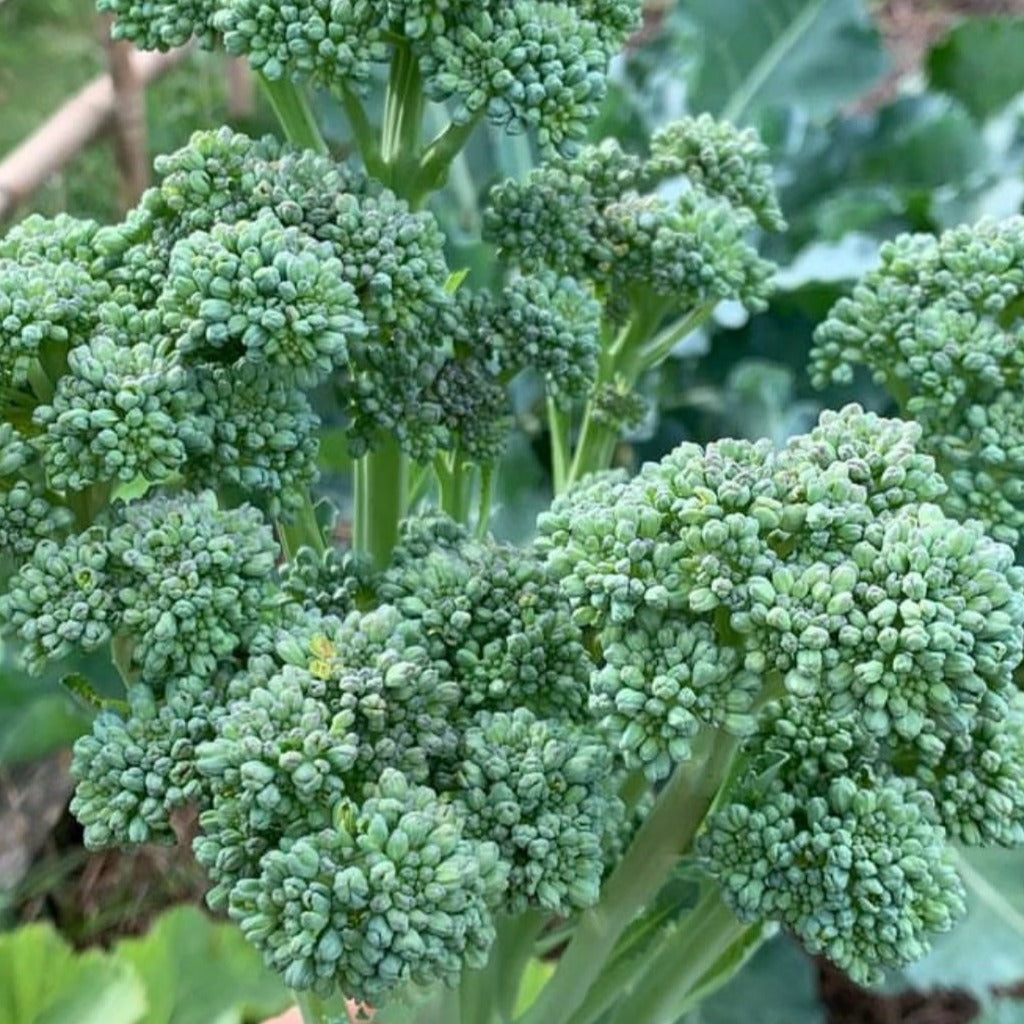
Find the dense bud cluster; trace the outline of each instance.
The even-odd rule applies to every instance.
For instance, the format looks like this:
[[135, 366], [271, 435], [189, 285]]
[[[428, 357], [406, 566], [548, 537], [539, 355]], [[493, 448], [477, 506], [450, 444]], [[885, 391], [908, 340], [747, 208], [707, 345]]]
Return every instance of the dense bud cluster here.
[[997, 538], [1017, 545], [1024, 522], [1024, 490], [1020, 481], [1024, 460], [1024, 425], [1019, 402], [1022, 360], [1019, 342], [1019, 308], [1024, 289], [1024, 217], [1000, 222], [985, 221], [948, 230], [940, 236], [904, 235], [882, 247], [880, 266], [863, 277], [850, 297], [841, 299], [818, 330], [812, 358], [813, 379], [818, 386], [852, 381], [855, 366], [863, 365], [895, 399], [904, 415], [922, 424], [922, 448], [935, 458], [950, 488], [942, 503], [952, 516], [980, 518]]
[[271, 596], [268, 583], [277, 555], [276, 543], [258, 511], [247, 507], [221, 511], [212, 492], [177, 499], [155, 498], [124, 506], [109, 528], [95, 527], [60, 543], [42, 540], [12, 581], [0, 604], [0, 616], [25, 644], [24, 657], [36, 668], [77, 648], [91, 651], [115, 637], [129, 644], [126, 667], [138, 666], [150, 681], [188, 672], [200, 676], [211, 671], [259, 627]]
[[[591, 682], [591, 708], [627, 763], [658, 779], [692, 756], [696, 739], [715, 729], [743, 737], [749, 767], [732, 800], [712, 818], [702, 849], [730, 904], [747, 920], [780, 919], [859, 978], [873, 978], [879, 965], [903, 963], [921, 956], [929, 933], [947, 928], [963, 906], [960, 886], [945, 859], [945, 839], [966, 836], [1007, 841], [1019, 828], [1021, 758], [1013, 673], [1021, 658], [1024, 576], [1008, 547], [988, 539], [978, 522], [956, 523], [931, 502], [945, 491], [931, 459], [914, 451], [920, 428], [872, 416], [851, 405], [777, 452], [768, 442], [722, 441], [703, 449], [687, 443], [628, 482], [600, 479], [561, 500], [539, 521], [550, 563], [579, 623], [592, 631], [603, 658]], [[960, 804], [951, 798], [973, 788], [976, 795]]]
[[209, 47], [219, 35], [229, 53], [244, 57], [269, 80], [311, 81], [316, 87], [365, 91], [378, 64], [403, 59], [421, 76], [423, 93], [436, 102], [450, 104], [456, 125], [482, 117], [511, 133], [534, 130], [543, 149], [570, 153], [583, 140], [605, 94], [608, 63], [640, 22], [640, 0], [516, 0], [510, 3], [487, 0], [294, 0], [278, 4], [260, 0], [193, 0], [188, 4], [131, 0], [100, 0], [99, 8], [116, 14], [116, 34], [148, 49], [170, 49], [194, 36]]
[[532, 171], [524, 182], [506, 181], [492, 189], [484, 233], [511, 259], [532, 272], [546, 267], [591, 283], [603, 299], [638, 308], [653, 302], [685, 311], [724, 299], [738, 299], [756, 310], [767, 295], [771, 266], [759, 258], [746, 238], [756, 224], [775, 231], [783, 226], [763, 146], [751, 131], [741, 133], [706, 117], [677, 122], [656, 135], [647, 160], [625, 152], [613, 140], [585, 149], [571, 159], [551, 161]]

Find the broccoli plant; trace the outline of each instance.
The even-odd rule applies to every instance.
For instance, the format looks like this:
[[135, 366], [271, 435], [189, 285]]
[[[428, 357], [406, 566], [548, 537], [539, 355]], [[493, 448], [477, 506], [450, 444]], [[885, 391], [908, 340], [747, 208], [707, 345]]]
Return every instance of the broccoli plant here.
[[[1013, 446], [846, 407], [780, 449], [767, 442], [684, 444], [631, 479], [613, 467], [616, 441], [642, 411], [639, 384], [721, 301], [761, 309], [770, 291], [771, 266], [757, 254], [759, 233], [783, 228], [764, 147], [751, 132], [703, 116], [658, 131], [643, 154], [586, 139], [604, 91], [608, 63], [639, 19], [639, 0], [100, 0], [141, 47], [170, 47], [193, 38], [249, 58], [273, 100], [284, 140], [202, 131], [182, 150], [157, 160], [158, 182], [120, 225], [29, 218], [0, 241], [0, 548], [9, 568], [0, 620], [31, 671], [78, 652], [109, 651], [121, 699], [101, 699], [91, 733], [77, 742], [73, 807], [91, 847], [173, 841], [175, 811], [193, 805], [200, 813], [194, 852], [210, 880], [207, 902], [234, 922], [296, 994], [307, 1024], [342, 1020], [348, 996], [371, 1003], [380, 1024], [670, 1024], [718, 985], [780, 924], [861, 980], [919, 957], [964, 910], [955, 845], [1024, 842], [1024, 734], [1015, 675], [1024, 647], [1024, 571], [1015, 566], [997, 483], [1013, 503]], [[887, 264], [908, 279], [892, 290], [880, 275], [875, 306], [885, 325], [869, 335], [868, 287], [823, 331], [820, 372], [841, 360], [872, 359], [907, 391], [922, 378], [955, 400], [956, 381], [1008, 439], [1014, 226], [996, 243], [955, 240]], [[427, 204], [482, 121], [497, 131], [529, 133], [543, 160], [525, 181], [497, 182], [489, 192], [483, 233], [502, 261], [502, 279], [487, 288], [446, 262], [444, 233]], [[520, 546], [489, 533], [492, 489], [514, 410], [509, 389], [525, 373], [542, 387], [551, 442], [551, 508], [538, 518], [536, 537]], [[351, 545], [339, 543], [317, 488], [324, 423], [341, 424], [353, 464]], [[354, 157], [339, 161], [323, 142], [306, 90], [331, 94], [347, 115]], [[929, 288], [950, 305], [920, 337], [904, 329]], [[979, 339], [969, 355], [934, 343], [934, 371], [919, 365], [931, 338]], [[451, 119], [435, 138], [426, 132], [428, 100]], [[885, 350], [891, 322], [906, 366]]]

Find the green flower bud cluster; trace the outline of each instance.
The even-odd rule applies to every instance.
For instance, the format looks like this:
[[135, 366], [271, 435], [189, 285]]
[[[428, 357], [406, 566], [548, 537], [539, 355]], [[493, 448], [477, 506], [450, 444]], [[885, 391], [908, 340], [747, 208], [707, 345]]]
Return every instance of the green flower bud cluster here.
[[49, 499], [36, 468], [36, 456], [31, 446], [10, 423], [0, 423], [0, 554], [12, 555], [19, 559], [28, 558], [42, 539], [60, 538], [71, 524], [72, 518], [70, 511]]
[[0, 259], [0, 394], [8, 389], [32, 387], [38, 397], [38, 376], [48, 377], [39, 362], [46, 359], [46, 367], [60, 366], [69, 348], [87, 338], [95, 324], [95, 306], [105, 298], [106, 290], [96, 284], [86, 269], [68, 261], [23, 263]]
[[128, 661], [152, 681], [189, 673], [201, 677], [214, 671], [221, 660], [230, 659], [267, 616], [274, 595], [269, 581], [277, 556], [277, 546], [260, 513], [248, 507], [221, 511], [213, 493], [168, 498], [158, 497], [122, 506], [110, 528], [96, 527], [63, 542], [41, 541], [13, 579], [0, 605], [0, 621], [24, 643], [24, 660], [34, 669], [75, 649], [93, 650], [115, 637], [126, 641], [131, 652]]
[[174, 843], [176, 837], [171, 822], [171, 813], [196, 801], [202, 788], [195, 761], [197, 745], [212, 736], [212, 720], [220, 696], [207, 680], [191, 676], [173, 680], [159, 696], [151, 687], [139, 682], [129, 687], [126, 708], [105, 707], [94, 719], [91, 732], [76, 740], [71, 770], [78, 783], [70, 808], [84, 828], [85, 845], [91, 848], [158, 842]]
[[143, 49], [166, 51], [186, 44], [194, 37], [199, 39], [205, 47], [212, 47], [214, 39], [213, 18], [219, 5], [219, 0], [138, 0], [97, 0], [96, 6], [99, 11], [112, 13], [116, 18], [114, 29], [115, 38], [130, 40]]
[[288, 986], [330, 994], [336, 990], [370, 1001], [404, 984], [456, 983], [464, 966], [482, 967], [495, 934], [489, 909], [504, 887], [506, 869], [493, 842], [466, 839], [453, 808], [441, 803], [432, 789], [411, 785], [400, 772], [390, 769], [382, 774], [372, 796], [363, 802], [340, 801], [330, 828], [284, 841], [261, 858], [260, 876], [240, 882], [231, 893], [228, 911], [250, 941], [262, 948], [268, 965], [282, 972]]
[[760, 259], [746, 237], [757, 224], [772, 230], [783, 227], [763, 146], [755, 136], [701, 117], [676, 123], [660, 132], [647, 160], [624, 152], [614, 141], [586, 148], [572, 159], [554, 160], [532, 171], [524, 182], [506, 181], [492, 188], [484, 226], [485, 236], [528, 272], [545, 267], [592, 284], [603, 300], [636, 305], [672, 299], [673, 308], [688, 309], [725, 299], [738, 299], [753, 309], [760, 309], [769, 290], [770, 264]]
[[236, 362], [243, 360], [265, 365], [274, 373], [288, 374], [303, 388], [317, 385], [348, 360], [348, 340], [365, 334], [354, 290], [343, 278], [341, 262], [333, 257], [329, 244], [317, 242], [296, 228], [284, 228], [271, 211], [263, 210], [255, 220], [215, 226], [211, 233], [195, 233], [175, 246], [171, 255], [166, 286], [156, 305], [163, 317], [164, 330], [176, 338], [178, 348], [185, 361]]
[[933, 459], [914, 448], [921, 435], [918, 425], [885, 420], [850, 405], [778, 451], [768, 442], [721, 441], [704, 449], [688, 443], [631, 479], [598, 477], [565, 496], [540, 521], [542, 547], [578, 622], [591, 632], [599, 663], [590, 680], [590, 707], [627, 765], [661, 779], [712, 738], [731, 733], [743, 738], [737, 776], [705, 827], [698, 850], [741, 920], [778, 920], [863, 982], [877, 979], [881, 968], [920, 958], [932, 933], [947, 929], [963, 910], [963, 892], [947, 853], [948, 840], [1012, 843], [1019, 838], [1024, 775], [1019, 697], [1013, 677], [1022, 655], [1024, 572], [1013, 564], [1013, 550], [985, 536], [981, 523], [952, 521], [931, 501], [945, 492]]
[[188, 439], [189, 458], [184, 471], [191, 488], [231, 488], [263, 506], [271, 517], [286, 517], [302, 500], [302, 490], [317, 480], [320, 421], [305, 394], [289, 381], [253, 363], [244, 362], [238, 367], [209, 364], [195, 369], [191, 380], [202, 404]]
[[89, 344], [76, 347], [68, 354], [68, 372], [60, 377], [52, 401], [35, 409], [34, 422], [45, 429], [38, 442], [50, 485], [56, 489], [78, 491], [102, 481], [130, 482], [141, 476], [153, 483], [163, 482], [182, 468], [186, 459], [185, 436], [201, 399], [191, 384], [186, 371], [145, 341], [131, 346], [125, 338], [98, 333]]
[[519, 913], [532, 906], [563, 914], [596, 903], [605, 866], [605, 849], [610, 837], [622, 824], [622, 806], [616, 794], [617, 782], [612, 753], [598, 736], [553, 719], [539, 719], [523, 706], [512, 712], [480, 712], [462, 737], [455, 773], [455, 805], [466, 822], [466, 835], [497, 842], [502, 859], [510, 865], [505, 902], [510, 913]]
[[344, 618], [349, 612], [370, 606], [377, 589], [377, 573], [367, 558], [356, 552], [330, 546], [323, 554], [304, 546], [296, 552], [288, 563], [282, 586], [287, 597], [298, 605], [304, 613], [316, 613]]
[[408, 520], [389, 569], [384, 573], [378, 588], [380, 599], [396, 606], [405, 621], [416, 624], [434, 660], [449, 666], [450, 676], [458, 682], [461, 706], [466, 710], [512, 711], [525, 706], [541, 717], [569, 717], [579, 720], [585, 709], [590, 663], [580, 629], [572, 622], [554, 580], [530, 550], [467, 538], [427, 549], [418, 536], [425, 530], [430, 538], [436, 533], [435, 520]]
[[895, 779], [880, 782], [867, 773], [861, 782], [840, 777], [818, 793], [778, 780], [743, 787], [732, 804], [714, 816], [699, 844], [721, 880], [726, 898], [742, 921], [777, 920], [793, 930], [811, 952], [825, 955], [863, 985], [881, 982], [884, 966], [899, 966], [921, 958], [928, 950], [928, 936], [948, 930], [964, 911], [964, 891], [948, 853], [942, 827], [935, 824], [931, 800]]
[[[597, 674], [597, 705], [613, 738], [658, 777], [665, 773], [677, 755], [686, 755], [696, 723], [749, 732], [759, 693], [826, 693], [831, 713], [856, 712], [866, 733], [928, 744], [951, 737], [984, 711], [988, 694], [1003, 695], [1021, 653], [1022, 577], [1009, 549], [986, 538], [979, 523], [956, 524], [907, 488], [911, 481], [931, 495], [935, 479], [905, 444], [883, 449], [878, 442], [901, 430], [898, 423], [872, 434], [873, 419], [852, 405], [777, 454], [768, 443], [724, 441], [702, 448], [686, 444], [595, 503], [586, 488], [541, 518], [540, 531], [548, 535], [549, 561], [580, 623], [596, 631], [608, 665]], [[666, 676], [667, 651], [699, 653], [699, 664]], [[845, 435], [826, 471], [818, 463], [832, 442]], [[651, 726], [650, 708], [673, 708], [673, 717]], [[687, 691], [699, 678], [709, 696]], [[621, 695], [614, 688], [620, 679], [628, 682]]]
[[[406, 4], [406, 31], [412, 36], [428, 96], [438, 102], [454, 102], [453, 119], [460, 124], [480, 115], [509, 132], [535, 131], [542, 150], [572, 153], [580, 146], [606, 92], [607, 64], [639, 17], [639, 4], [617, 4], [613, 12], [600, 10], [593, 4], [588, 11], [573, 3], [518, 1], [507, 3], [472, 3], [462, 0], [442, 4], [414, 1]], [[602, 17], [609, 13], [619, 14], [618, 24]]]
[[981, 518], [996, 538], [1017, 545], [1024, 523], [1024, 424], [1018, 399], [1022, 380], [1018, 312], [1024, 289], [1024, 217], [1000, 222], [985, 221], [948, 230], [940, 236], [904, 235], [882, 247], [881, 266], [865, 275], [849, 297], [839, 301], [816, 333], [811, 375], [818, 386], [851, 381], [855, 367], [862, 364], [895, 399], [904, 415], [922, 424], [922, 449], [934, 457], [950, 488], [942, 504], [955, 518]]
[[650, 141], [651, 156], [643, 171], [652, 185], [681, 175], [709, 194], [723, 198], [734, 208], [748, 210], [762, 228], [769, 231], [783, 231], [786, 226], [776, 194], [767, 148], [753, 129], [740, 129], [728, 122], [718, 120], [706, 113], [694, 118], [684, 118], [654, 132]]
[[287, 77], [295, 81], [310, 80], [317, 86], [331, 88], [343, 83], [357, 90], [370, 79], [375, 65], [389, 60], [390, 48], [386, 40], [388, 24], [388, 0], [289, 0], [280, 4], [263, 0], [231, 0], [218, 3], [213, 25], [222, 33], [225, 48], [230, 54], [247, 57], [251, 66], [272, 81]]

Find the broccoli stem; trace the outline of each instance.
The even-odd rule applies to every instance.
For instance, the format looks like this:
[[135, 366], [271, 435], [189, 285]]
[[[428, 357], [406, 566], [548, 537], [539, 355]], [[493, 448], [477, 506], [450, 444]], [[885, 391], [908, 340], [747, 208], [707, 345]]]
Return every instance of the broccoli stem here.
[[346, 1024], [350, 1019], [345, 999], [339, 996], [328, 1000], [321, 999], [313, 993], [305, 991], [301, 992], [294, 992], [295, 1002], [301, 1012], [303, 1024]]
[[727, 733], [706, 731], [695, 743], [694, 759], [679, 765], [659, 795], [657, 801], [602, 890], [600, 902], [581, 916], [580, 922], [553, 975], [534, 1004], [519, 1020], [519, 1024], [564, 1024], [573, 1017], [613, 952], [616, 942], [641, 909], [656, 895], [681, 857], [691, 848], [692, 842], [729, 771], [740, 741]]
[[328, 147], [321, 133], [306, 96], [296, 84], [287, 79], [271, 80], [260, 74], [259, 79], [280, 124], [289, 142], [322, 154], [328, 154]]
[[764, 938], [764, 927], [759, 923], [752, 926], [741, 922], [723, 901], [720, 886], [709, 884], [695, 907], [670, 931], [653, 956], [644, 959], [642, 969], [632, 982], [628, 996], [620, 1002], [617, 1010], [609, 1019], [609, 1024], [630, 1024], [638, 1020], [650, 1024], [673, 1024], [692, 1003], [692, 997], [698, 994], [702, 997], [732, 976], [733, 971], [716, 969], [733, 960], [739, 944], [742, 953], [749, 954]]
[[380, 150], [381, 164], [381, 180], [414, 209], [421, 205], [427, 194], [418, 184], [419, 154], [425, 102], [422, 89], [422, 81], [417, 61], [408, 42], [400, 42], [395, 48], [385, 100]]
[[307, 546], [322, 554], [327, 547], [322, 530], [318, 521], [312, 495], [307, 492], [303, 496], [303, 503], [293, 521], [286, 523], [281, 521], [277, 525], [279, 538], [286, 558], [290, 560], [300, 547]]
[[408, 462], [394, 438], [388, 436], [383, 439], [378, 448], [357, 461], [355, 469], [355, 500], [354, 545], [356, 550], [370, 556], [375, 566], [382, 568], [387, 565], [398, 538], [400, 520], [406, 510], [409, 486], [408, 473]]

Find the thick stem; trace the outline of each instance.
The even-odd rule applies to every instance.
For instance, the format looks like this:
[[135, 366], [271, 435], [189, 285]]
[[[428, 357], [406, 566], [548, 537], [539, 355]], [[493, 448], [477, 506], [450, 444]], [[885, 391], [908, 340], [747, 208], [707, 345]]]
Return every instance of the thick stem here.
[[354, 541], [356, 550], [369, 555], [377, 568], [386, 567], [398, 539], [399, 523], [406, 510], [408, 495], [408, 461], [393, 438], [387, 436], [377, 449], [357, 461], [355, 471], [355, 508]]
[[549, 395], [547, 399], [547, 415], [550, 437], [554, 492], [557, 496], [564, 491], [567, 483], [571, 462], [571, 415], [559, 407]]
[[702, 738], [703, 754], [677, 768], [605, 886], [598, 904], [583, 914], [572, 940], [560, 960], [558, 969], [528, 1012], [520, 1018], [521, 1024], [560, 1024], [571, 1019], [599, 975], [621, 934], [664, 884], [681, 856], [689, 850], [727, 772], [740, 742], [735, 737], [719, 732], [708, 732]]
[[611, 1018], [610, 1024], [630, 1024], [641, 1019], [647, 1024], [671, 1024], [679, 1018], [688, 996], [697, 989], [708, 974], [745, 934], [751, 927], [740, 922], [723, 901], [718, 885], [710, 885], [698, 904], [678, 924], [656, 954], [645, 962], [645, 968], [632, 985], [630, 994]]
[[294, 83], [287, 79], [271, 80], [260, 74], [259, 79], [262, 87], [289, 142], [294, 145], [326, 155], [329, 151], [314, 117], [307, 98], [303, 91]]
[[407, 42], [396, 45], [386, 94], [380, 151], [382, 181], [398, 195], [406, 200], [415, 208], [426, 196], [418, 193], [419, 152], [425, 103], [422, 88], [422, 82], [416, 58]]
[[414, 192], [425, 194], [435, 191], [444, 185], [452, 162], [465, 146], [483, 115], [479, 114], [464, 123], [452, 122], [428, 147], [420, 161], [414, 188]]
[[336, 996], [329, 999], [323, 999], [310, 992], [294, 992], [295, 1002], [301, 1013], [303, 1024], [350, 1024], [351, 1020], [347, 1001], [341, 996]]
[[307, 492], [303, 496], [303, 503], [292, 522], [278, 522], [278, 534], [286, 559], [291, 560], [300, 547], [307, 546], [321, 554], [328, 548], [317, 518], [316, 511], [311, 494]]
[[347, 86], [341, 85], [340, 96], [353, 134], [353, 138], [369, 174], [373, 177], [380, 178], [384, 171], [377, 135], [368, 117], [360, 97]]

